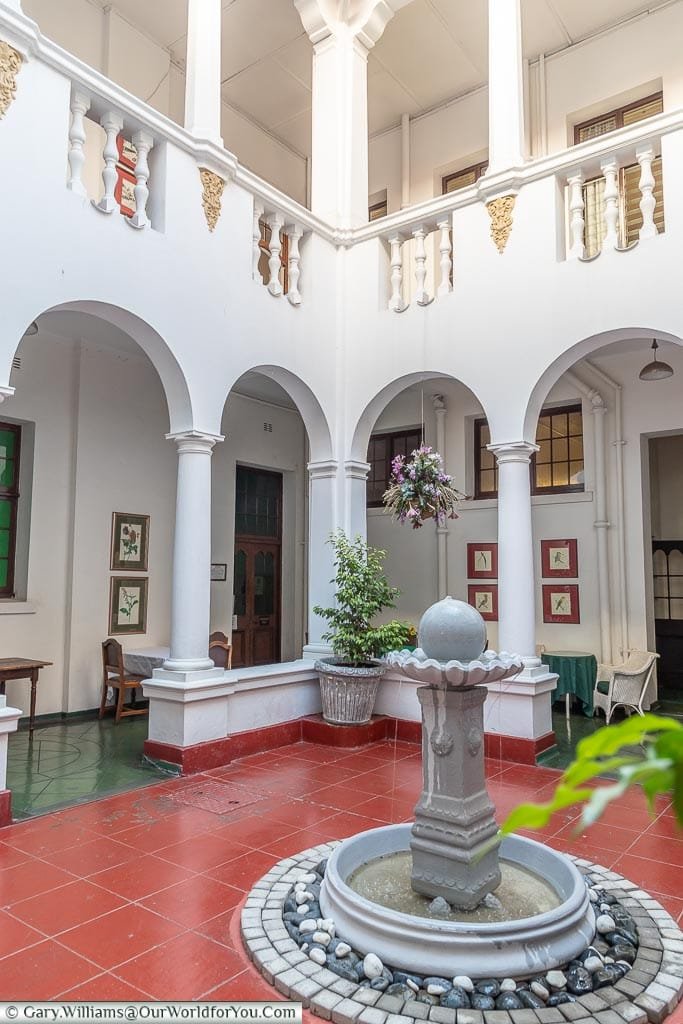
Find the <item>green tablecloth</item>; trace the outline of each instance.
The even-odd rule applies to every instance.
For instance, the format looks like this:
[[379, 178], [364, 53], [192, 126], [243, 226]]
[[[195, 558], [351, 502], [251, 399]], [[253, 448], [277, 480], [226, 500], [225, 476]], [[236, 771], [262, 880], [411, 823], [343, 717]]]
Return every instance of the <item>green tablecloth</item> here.
[[574, 695], [581, 700], [583, 713], [589, 716], [593, 716], [593, 695], [597, 674], [597, 661], [595, 656], [587, 652], [558, 651], [554, 652], [545, 652], [541, 657], [542, 662], [548, 665], [550, 671], [559, 675], [558, 684], [553, 696], [553, 701], [568, 694]]

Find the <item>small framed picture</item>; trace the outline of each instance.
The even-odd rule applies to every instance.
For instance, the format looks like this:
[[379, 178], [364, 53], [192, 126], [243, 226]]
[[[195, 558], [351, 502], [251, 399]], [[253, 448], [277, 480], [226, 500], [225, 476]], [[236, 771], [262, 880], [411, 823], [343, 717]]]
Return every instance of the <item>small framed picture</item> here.
[[578, 624], [580, 620], [579, 595], [579, 584], [543, 584], [542, 588], [543, 600], [543, 622], [548, 623], [565, 623]]
[[498, 546], [495, 542], [479, 543], [467, 543], [467, 575], [469, 579], [496, 579], [498, 575]]
[[225, 582], [227, 579], [227, 563], [211, 563], [210, 578], [212, 582]]
[[146, 633], [148, 578], [134, 577], [111, 577], [110, 588], [109, 635], [124, 634]]
[[578, 563], [577, 542], [576, 538], [566, 540], [541, 540], [542, 577], [547, 578], [561, 577], [570, 578], [578, 578]]
[[111, 570], [119, 570], [147, 572], [148, 566], [149, 516], [114, 512], [112, 521]]
[[474, 607], [481, 615], [484, 620], [489, 621], [498, 621], [498, 588], [497, 584], [468, 584], [468, 603]]

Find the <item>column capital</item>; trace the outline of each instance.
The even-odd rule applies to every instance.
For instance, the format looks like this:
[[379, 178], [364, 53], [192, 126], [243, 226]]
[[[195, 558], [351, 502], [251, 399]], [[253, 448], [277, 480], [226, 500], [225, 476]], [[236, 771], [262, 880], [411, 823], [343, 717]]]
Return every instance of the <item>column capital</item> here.
[[166, 435], [166, 439], [175, 441], [179, 454], [194, 453], [211, 455], [215, 444], [224, 440], [223, 435], [216, 435], [194, 430], [189, 430], [176, 433], [170, 433]]
[[336, 477], [338, 470], [338, 462], [335, 460], [328, 460], [324, 461], [317, 461], [309, 462], [307, 467], [310, 479], [327, 479]]
[[487, 449], [495, 455], [498, 464], [518, 462], [529, 463], [533, 453], [539, 450], [539, 446], [537, 444], [525, 441], [518, 441], [514, 442], [506, 442], [494, 443], [487, 445]]
[[446, 414], [447, 410], [447, 404], [443, 395], [439, 394], [432, 395], [433, 407], [437, 416]]
[[364, 461], [348, 460], [344, 464], [345, 474], [347, 479], [356, 479], [366, 481], [370, 468], [370, 464]]
[[396, 12], [408, 4], [412, 0], [294, 0], [302, 22], [309, 37], [314, 45], [333, 35], [350, 35], [356, 37], [368, 50], [372, 48], [381, 36], [386, 26]]

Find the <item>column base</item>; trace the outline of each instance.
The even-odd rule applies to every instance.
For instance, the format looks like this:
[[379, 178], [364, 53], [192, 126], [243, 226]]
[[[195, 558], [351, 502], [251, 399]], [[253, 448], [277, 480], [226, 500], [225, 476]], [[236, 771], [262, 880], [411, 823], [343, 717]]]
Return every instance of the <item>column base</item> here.
[[149, 700], [149, 740], [161, 744], [184, 747], [225, 737], [228, 730], [227, 714], [228, 702], [225, 698], [235, 690], [236, 676], [217, 667], [197, 672], [175, 671], [164, 668], [155, 670], [153, 678], [142, 682], [143, 693]]
[[304, 645], [302, 656], [303, 660], [309, 660], [314, 661], [323, 658], [329, 657], [333, 655], [333, 650], [330, 645], [321, 642]]
[[[166, 673], [165, 678], [170, 678], [169, 673], [171, 673], [173, 678], [177, 678], [180, 675], [185, 676], [200, 673], [206, 674], [215, 669], [214, 663], [210, 658], [194, 660], [170, 659], [165, 662], [162, 668], [154, 671], [155, 678], [158, 673]], [[215, 670], [221, 672], [224, 670], [219, 668]]]

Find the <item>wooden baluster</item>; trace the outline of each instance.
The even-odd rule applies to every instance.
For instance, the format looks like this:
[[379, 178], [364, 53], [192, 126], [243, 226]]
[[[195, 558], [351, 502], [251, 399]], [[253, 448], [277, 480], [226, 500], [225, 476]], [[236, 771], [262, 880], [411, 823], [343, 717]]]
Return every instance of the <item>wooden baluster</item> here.
[[618, 201], [619, 197], [618, 182], [618, 166], [615, 158], [611, 157], [601, 163], [601, 169], [605, 179], [604, 202], [604, 210], [603, 215], [606, 230], [602, 245], [603, 249], [619, 248], [618, 220], [619, 216]]
[[281, 266], [281, 250], [282, 246], [280, 236], [280, 232], [283, 225], [283, 214], [276, 212], [268, 217], [268, 224], [271, 230], [269, 268], [269, 278], [268, 289], [271, 295], [277, 297], [281, 296], [283, 290], [279, 278]]
[[102, 174], [104, 186], [104, 194], [99, 203], [94, 204], [98, 210], [109, 215], [118, 210], [119, 206], [114, 196], [114, 192], [118, 177], [116, 167], [118, 156], [117, 138], [123, 127], [121, 115], [111, 111], [103, 115], [100, 122], [106, 133], [106, 141], [103, 152], [105, 164]]
[[418, 305], [424, 306], [429, 304], [434, 299], [430, 299], [425, 288], [426, 274], [426, 258], [427, 258], [425, 241], [427, 233], [426, 229], [423, 224], [414, 229], [412, 233], [415, 240], [415, 272], [416, 288], [415, 299]]
[[259, 264], [262, 250], [260, 245], [261, 241], [261, 226], [260, 222], [264, 211], [264, 206], [256, 199], [254, 200], [253, 217], [252, 240], [253, 247], [252, 252], [252, 276], [255, 280], [260, 277], [259, 270]]
[[302, 302], [298, 286], [300, 275], [300, 257], [299, 242], [302, 236], [303, 232], [299, 225], [295, 224], [290, 229], [288, 233], [289, 244], [288, 257], [288, 290], [287, 297], [290, 303], [294, 306], [299, 306]]
[[582, 259], [585, 255], [585, 244], [584, 240], [585, 222], [584, 214], [585, 204], [583, 191], [584, 179], [583, 171], [578, 171], [567, 179], [569, 188], [570, 240], [570, 245], [567, 258], [574, 259]]
[[136, 183], [134, 190], [136, 210], [132, 218], [126, 218], [128, 224], [132, 227], [140, 229], [149, 225], [150, 221], [146, 211], [149, 194], [148, 182], [150, 172], [148, 162], [148, 155], [154, 143], [153, 137], [147, 131], [141, 130], [133, 135], [131, 140], [137, 151], [137, 160], [135, 169]]
[[391, 285], [392, 290], [388, 305], [389, 310], [397, 312], [402, 312], [406, 307], [403, 300], [402, 293], [403, 272], [402, 249], [403, 238], [399, 235], [394, 235], [389, 238], [390, 249]]
[[650, 145], [644, 148], [636, 150], [636, 157], [641, 169], [639, 184], [641, 195], [639, 206], [643, 217], [643, 223], [639, 232], [639, 239], [645, 239], [655, 237], [659, 232], [654, 220], [654, 213], [656, 205], [656, 199], [654, 195], [655, 180], [652, 168], [652, 164], [655, 157], [654, 148]]
[[72, 116], [69, 133], [69, 149], [68, 158], [70, 174], [66, 187], [77, 195], [87, 198], [87, 191], [82, 180], [82, 171], [85, 161], [84, 145], [86, 138], [84, 119], [90, 105], [90, 97], [86, 94], [74, 89], [71, 100], [71, 112]]
[[452, 291], [452, 271], [453, 267], [452, 256], [451, 225], [451, 216], [438, 222], [437, 226], [440, 231], [440, 243], [439, 247], [440, 257], [440, 271], [441, 277], [438, 292], [439, 296], [446, 295]]

